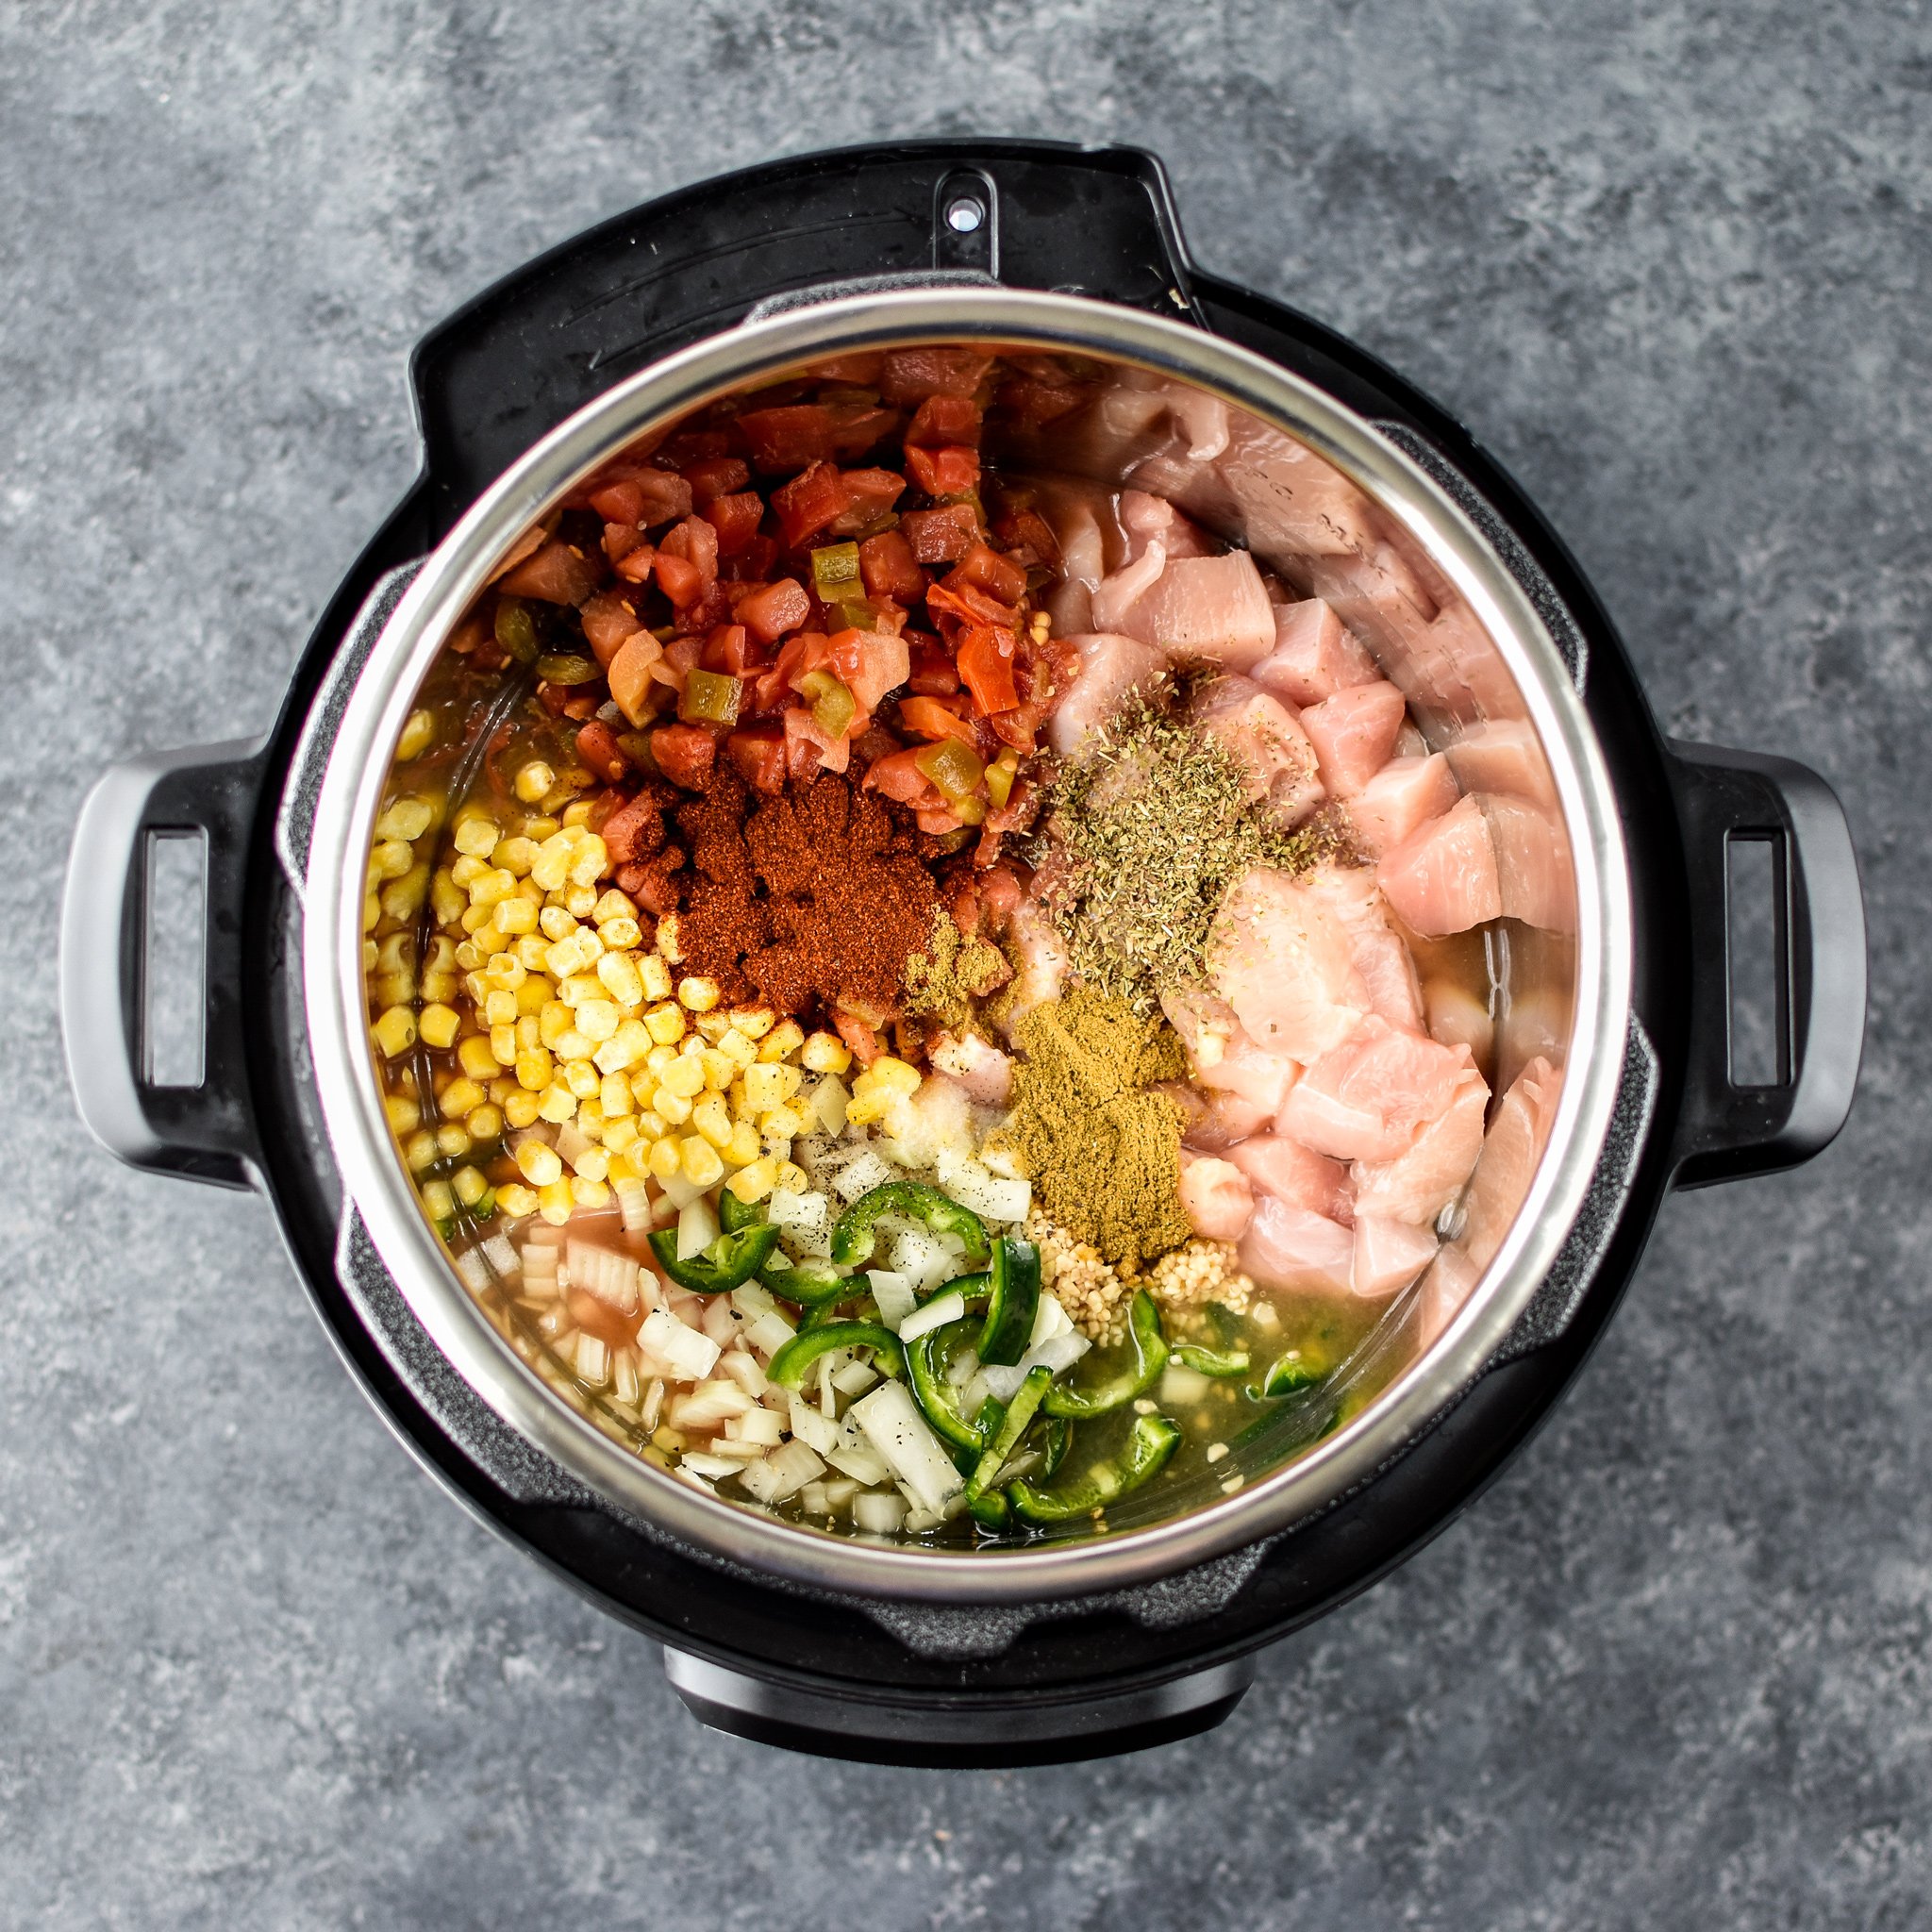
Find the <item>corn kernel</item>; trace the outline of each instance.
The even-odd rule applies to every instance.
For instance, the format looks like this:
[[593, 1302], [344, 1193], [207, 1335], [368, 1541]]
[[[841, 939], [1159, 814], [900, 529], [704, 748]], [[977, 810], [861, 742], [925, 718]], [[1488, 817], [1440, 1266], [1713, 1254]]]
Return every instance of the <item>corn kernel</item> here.
[[375, 1023], [372, 1030], [376, 1042], [387, 1057], [393, 1058], [409, 1049], [417, 1040], [417, 1024], [415, 1015], [406, 1006], [396, 1005], [388, 1008]]
[[714, 1043], [732, 1028], [731, 1017], [728, 1012], [720, 1008], [708, 1011], [692, 1013], [691, 1023], [695, 1029], [707, 1041]]
[[509, 1183], [496, 1189], [496, 1202], [499, 1209], [507, 1218], [521, 1218], [536, 1211], [539, 1198], [532, 1191], [517, 1183]]
[[515, 952], [505, 952], [493, 955], [481, 971], [486, 987], [491, 990], [514, 992], [530, 977], [526, 968]]
[[[608, 868], [608, 856], [605, 841], [597, 834], [586, 832], [579, 841], [569, 869], [569, 880], [574, 887], [591, 889]], [[595, 903], [595, 893], [584, 909], [587, 913]]]
[[[459, 854], [480, 859], [487, 858], [494, 849], [501, 835], [495, 823], [486, 812], [465, 812], [455, 827], [452, 841]], [[458, 884], [467, 883], [458, 873]]]
[[485, 1090], [473, 1077], [461, 1076], [450, 1081], [439, 1093], [439, 1104], [446, 1118], [461, 1118], [486, 1100]]
[[599, 1101], [607, 1119], [628, 1115], [633, 1110], [634, 1099], [631, 1088], [621, 1073], [613, 1073], [605, 1076], [600, 1083]]
[[559, 1125], [575, 1119], [578, 1105], [577, 1098], [562, 1081], [555, 1080], [540, 1094], [539, 1114], [541, 1119]]
[[637, 966], [621, 952], [608, 951], [595, 962], [595, 974], [611, 998], [621, 1006], [634, 1008], [641, 1006], [644, 998], [644, 990]]
[[537, 923], [537, 908], [522, 896], [504, 896], [494, 907], [492, 921], [495, 929], [508, 937], [519, 937], [533, 930]]
[[658, 1140], [652, 1148], [649, 1158], [650, 1172], [658, 1179], [669, 1179], [681, 1173], [682, 1165], [677, 1141], [668, 1136]]
[[601, 1208], [608, 1204], [610, 1197], [609, 1189], [601, 1178], [579, 1175], [573, 1178], [569, 1184], [574, 1206], [587, 1209]]
[[518, 1016], [517, 994], [510, 990], [490, 990], [482, 1002], [482, 1013], [486, 1027], [513, 1026]]
[[536, 1016], [539, 1041], [547, 1047], [554, 1047], [556, 1043], [574, 1024], [574, 1014], [569, 1007], [560, 1000], [547, 1000]]
[[852, 1053], [836, 1035], [825, 1031], [817, 1031], [804, 1041], [801, 1058], [804, 1068], [816, 1073], [842, 1074], [851, 1066]]
[[560, 1177], [539, 1191], [540, 1210], [545, 1222], [555, 1225], [564, 1225], [570, 1218], [573, 1208], [573, 1191], [569, 1182]]
[[627, 1018], [621, 1023], [611, 1039], [596, 1048], [591, 1057], [601, 1074], [608, 1075], [623, 1073], [644, 1058], [650, 1049], [650, 1038], [642, 1022]]
[[690, 1124], [714, 1146], [722, 1149], [729, 1143], [734, 1128], [727, 1108], [716, 1093], [708, 1093], [692, 1107]]
[[550, 1053], [540, 1047], [520, 1052], [515, 1062], [515, 1073], [520, 1085], [528, 1091], [541, 1092], [549, 1085], [552, 1076], [553, 1063]]
[[658, 1084], [659, 1091], [675, 1093], [682, 1100], [691, 1100], [705, 1091], [705, 1071], [693, 1055], [680, 1054], [664, 1071]]
[[420, 1126], [421, 1111], [416, 1100], [403, 1095], [391, 1095], [385, 1099], [385, 1110], [391, 1129], [399, 1136], [408, 1135]]
[[669, 1124], [658, 1112], [647, 1108], [637, 1116], [637, 1124], [641, 1134], [643, 1138], [653, 1141], [661, 1140], [669, 1130]]
[[758, 1059], [757, 1044], [734, 1024], [716, 1042], [718, 1052], [730, 1060], [740, 1069], [748, 1068]]
[[572, 1164], [579, 1177], [593, 1181], [604, 1181], [608, 1174], [609, 1157], [602, 1147], [591, 1146], [581, 1151]]
[[458, 914], [463, 909], [463, 893], [454, 878], [450, 878], [448, 866], [438, 866], [435, 877], [429, 881], [429, 906], [436, 915], [437, 925], [455, 925]]
[[601, 1105], [593, 1095], [581, 1100], [577, 1110], [576, 1126], [589, 1139], [599, 1139], [603, 1119]]
[[499, 1024], [489, 1028], [488, 1048], [493, 1060], [500, 1064], [513, 1066], [523, 1048], [518, 1039], [516, 1026], [512, 1024]]
[[531, 1185], [541, 1188], [556, 1180], [562, 1173], [562, 1163], [555, 1149], [541, 1138], [532, 1137], [523, 1141], [513, 1151], [513, 1158], [518, 1168]]
[[465, 1128], [458, 1122], [446, 1122], [435, 1131], [439, 1152], [443, 1156], [457, 1158], [470, 1151], [470, 1138]]
[[529, 874], [530, 879], [546, 892], [555, 891], [562, 888], [567, 878], [570, 856], [570, 841], [560, 833], [554, 833], [541, 841]]
[[654, 1008], [644, 1014], [642, 1022], [652, 1041], [659, 1044], [674, 1045], [683, 1038], [686, 1030], [684, 1016], [675, 1005], [663, 1004]]
[[729, 1137], [720, 1149], [728, 1160], [739, 1166], [749, 1165], [759, 1158], [763, 1146], [758, 1129], [752, 1122], [745, 1120], [735, 1120]]
[[915, 1067], [891, 1056], [880, 1056], [859, 1077], [860, 1082], [893, 1095], [906, 1096], [915, 1092], [922, 1077]]
[[411, 866], [408, 872], [384, 888], [380, 895], [381, 908], [386, 914], [405, 923], [414, 918], [427, 891], [430, 871], [426, 862]]
[[519, 1130], [531, 1126], [538, 1119], [540, 1103], [536, 1093], [519, 1088], [510, 1093], [501, 1104], [506, 1123], [510, 1129]]
[[691, 1012], [708, 1012], [717, 1007], [721, 994], [717, 983], [707, 977], [692, 975], [680, 980], [677, 991], [678, 1003]]
[[515, 835], [500, 840], [490, 856], [492, 864], [514, 874], [520, 880], [527, 877], [536, 856], [537, 848], [535, 841], [524, 835]]
[[803, 1030], [795, 1020], [788, 1017], [768, 1033], [759, 1043], [759, 1059], [768, 1063], [782, 1063], [803, 1044], [805, 1038]]
[[562, 1082], [575, 1099], [581, 1101], [589, 1100], [599, 1091], [601, 1080], [597, 1070], [588, 1058], [572, 1058], [564, 1063], [562, 1069]]
[[652, 1109], [672, 1125], [680, 1125], [690, 1119], [692, 1106], [690, 1100], [660, 1084], [652, 1095]]
[[758, 1120], [759, 1132], [768, 1138], [791, 1140], [803, 1131], [805, 1123], [799, 1112], [787, 1104], [766, 1111]]
[[513, 789], [519, 800], [527, 804], [538, 804], [552, 791], [556, 783], [556, 774], [549, 764], [540, 759], [527, 760], [518, 771], [513, 781]]
[[412, 1173], [421, 1173], [432, 1165], [440, 1156], [435, 1135], [431, 1130], [425, 1128], [412, 1133], [405, 1142], [403, 1150], [406, 1162]]
[[575, 1029], [594, 1045], [601, 1044], [614, 1036], [623, 1019], [621, 1009], [615, 1002], [600, 998], [584, 1000], [575, 1008]]
[[664, 958], [655, 953], [644, 956], [639, 962], [639, 969], [646, 998], [656, 1001], [666, 999], [672, 991], [673, 980], [669, 968]]
[[516, 991], [517, 1008], [519, 1021], [527, 1016], [540, 1016], [542, 1009], [555, 996], [555, 986], [542, 974], [527, 975]]
[[602, 1134], [603, 1145], [615, 1156], [635, 1145], [643, 1138], [633, 1116], [625, 1114], [607, 1118]]
[[439, 1224], [446, 1223], [454, 1217], [455, 1204], [452, 1192], [447, 1183], [441, 1180], [428, 1180], [422, 1185], [421, 1193], [423, 1206], [433, 1221]]
[[457, 1170], [451, 1177], [451, 1189], [458, 1202], [467, 1208], [475, 1208], [490, 1191], [488, 1181], [475, 1166], [467, 1165]]
[[396, 756], [400, 762], [409, 762], [420, 757], [429, 748], [435, 738], [435, 719], [429, 709], [419, 708], [410, 712], [398, 741]]
[[713, 1046], [708, 1046], [697, 1057], [698, 1064], [705, 1069], [705, 1084], [714, 1093], [728, 1093], [731, 1090], [731, 1082], [738, 1077], [738, 1068]]
[[801, 1167], [789, 1159], [780, 1161], [778, 1176], [776, 1184], [777, 1188], [790, 1192], [801, 1192], [808, 1191], [810, 1185], [809, 1178]]
[[494, 1032], [489, 1040], [479, 1035], [470, 1035], [458, 1043], [457, 1060], [463, 1073], [476, 1080], [487, 1080], [496, 1075], [507, 1062], [494, 1053]]
[[602, 892], [594, 904], [590, 916], [594, 923], [600, 926], [616, 918], [634, 916], [637, 908], [633, 901], [618, 888], [612, 886]]
[[473, 938], [486, 927], [493, 924], [494, 909], [491, 906], [472, 904], [465, 908], [459, 917], [459, 924], [462, 931]]
[[778, 1163], [769, 1158], [761, 1158], [744, 1166], [726, 1182], [727, 1189], [738, 1200], [748, 1205], [764, 1199], [777, 1183]]
[[465, 972], [477, 970], [484, 966], [488, 958], [475, 943], [472, 940], [466, 937], [456, 946], [456, 964]]
[[417, 1030], [422, 1040], [434, 1050], [445, 1050], [455, 1042], [460, 1024], [459, 1015], [450, 1007], [439, 1003], [425, 1006], [418, 1018]]
[[480, 960], [486, 961], [489, 958], [499, 954], [511, 944], [510, 937], [497, 930], [492, 921], [477, 928], [471, 941]]
[[608, 946], [613, 949], [634, 950], [641, 944], [641, 929], [636, 918], [623, 917], [605, 922], [598, 928]]
[[515, 958], [529, 974], [542, 974], [544, 971], [544, 957], [550, 942], [540, 932], [519, 936], [513, 949]]
[[686, 1178], [695, 1186], [710, 1187], [723, 1176], [724, 1163], [716, 1148], [699, 1134], [685, 1137], [678, 1144], [681, 1168]]
[[742, 1079], [748, 1108], [756, 1117], [788, 1102], [797, 1091], [802, 1081], [802, 1074], [798, 1067], [758, 1063], [745, 1069]]
[[379, 894], [374, 891], [369, 891], [364, 897], [362, 927], [365, 932], [373, 930], [379, 922], [382, 915], [382, 908]]
[[560, 906], [547, 905], [540, 911], [538, 923], [542, 932], [552, 943], [563, 941], [577, 930], [577, 921]]
[[504, 1115], [499, 1106], [486, 1101], [473, 1108], [464, 1118], [464, 1124], [475, 1142], [486, 1144], [499, 1139], [504, 1130]]
[[372, 882], [384, 882], [399, 878], [408, 872], [415, 861], [411, 847], [407, 841], [390, 837], [376, 843], [372, 852], [370, 869]]
[[847, 1124], [869, 1124], [883, 1119], [899, 1097], [881, 1088], [871, 1088], [861, 1091], [855, 1091], [846, 1109]]

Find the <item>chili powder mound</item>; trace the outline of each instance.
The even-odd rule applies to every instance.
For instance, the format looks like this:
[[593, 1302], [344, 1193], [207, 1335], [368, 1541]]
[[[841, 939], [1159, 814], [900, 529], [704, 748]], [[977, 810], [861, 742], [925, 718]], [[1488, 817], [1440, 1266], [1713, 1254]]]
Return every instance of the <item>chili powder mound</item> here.
[[823, 774], [806, 790], [760, 799], [748, 810], [749, 793], [734, 773], [721, 772], [706, 794], [675, 809], [678, 827], [691, 854], [682, 874], [677, 940], [686, 970], [715, 978], [730, 998], [755, 993], [783, 1014], [804, 1015], [815, 1006], [846, 1007], [881, 1019], [896, 1004], [908, 957], [926, 943], [939, 906], [937, 888], [919, 854], [915, 835], [897, 824], [877, 796], [856, 791], [843, 776]]

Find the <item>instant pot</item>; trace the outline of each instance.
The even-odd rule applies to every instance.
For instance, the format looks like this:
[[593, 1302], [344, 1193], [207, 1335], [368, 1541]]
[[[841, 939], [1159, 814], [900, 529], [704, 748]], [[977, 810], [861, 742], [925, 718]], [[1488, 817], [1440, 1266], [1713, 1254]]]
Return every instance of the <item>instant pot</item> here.
[[[1445, 1525], [1525, 1441], [1574, 1375], [1624, 1291], [1664, 1191], [1793, 1166], [1828, 1143], [1849, 1109], [1862, 1035], [1865, 961], [1859, 882], [1842, 810], [1821, 778], [1786, 759], [1661, 741], [1610, 623], [1560, 542], [1470, 435], [1398, 376], [1315, 322], [1191, 267], [1156, 160], [1130, 150], [953, 142], [838, 151], [742, 173], [648, 204], [542, 257], [465, 307], [421, 343], [411, 363], [424, 472], [348, 575], [307, 646], [270, 739], [161, 755], [111, 769], [83, 808], [64, 907], [61, 980], [71, 1073], [84, 1118], [115, 1155], [150, 1171], [263, 1191], [342, 1361], [413, 1455], [472, 1513], [662, 1645], [673, 1685], [706, 1724], [825, 1755], [949, 1765], [1035, 1762], [1126, 1750], [1209, 1727], [1240, 1701], [1258, 1650], [1368, 1586]], [[1541, 746], [1575, 881], [1575, 928], [1560, 952], [1570, 1020], [1563, 1097], [1524, 1212], [1447, 1329], [1372, 1405], [1304, 1456], [1205, 1506], [1113, 1534], [967, 1556], [804, 1532], [702, 1494], [620, 1450], [543, 1388], [480, 1316], [422, 1216], [380, 1115], [359, 983], [361, 870], [385, 771], [417, 684], [458, 613], [529, 523], [639, 433], [722, 391], [853, 348], [960, 340], [1080, 352], [1132, 371], [1152, 394], [1184, 383], [1224, 412], [1167, 461], [1165, 494], [1196, 508], [1218, 435], [1251, 436], [1259, 492], [1208, 489], [1197, 513], [1257, 553], [1304, 513], [1307, 458], [1371, 517], [1431, 608], [1469, 617], [1445, 659], [1441, 632], [1373, 640], [1413, 705], [1480, 723], [1506, 694]], [[157, 841], [184, 834], [206, 841], [203, 1073], [194, 1087], [159, 1085], [149, 1063], [149, 906]], [[1752, 1085], [1733, 1066], [1732, 858], [1741, 842], [1770, 849], [1772, 917], [1751, 961], [1774, 988], [1774, 1063]], [[80, 1019], [105, 1010], [122, 1017], [106, 1038]]]

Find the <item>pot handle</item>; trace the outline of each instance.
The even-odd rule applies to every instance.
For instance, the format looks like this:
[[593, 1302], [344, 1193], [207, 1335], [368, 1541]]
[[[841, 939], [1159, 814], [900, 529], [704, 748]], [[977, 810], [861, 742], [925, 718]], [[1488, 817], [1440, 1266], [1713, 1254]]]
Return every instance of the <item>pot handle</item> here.
[[[1840, 1131], [1851, 1107], [1862, 1049], [1867, 970], [1864, 909], [1856, 857], [1843, 807], [1826, 782], [1807, 767], [1778, 757], [1674, 742], [1669, 763], [1689, 882], [1689, 934], [1691, 963], [1686, 1084], [1673, 1156], [1677, 1187], [1688, 1188], [1793, 1167], [1820, 1153]], [[1769, 842], [1773, 852], [1777, 1079], [1770, 1084], [1742, 1084], [1734, 1077], [1731, 1017], [1734, 954], [1730, 917], [1730, 846], [1743, 841]]]
[[[244, 1065], [241, 939], [246, 863], [263, 773], [264, 748], [244, 741], [148, 756], [111, 766], [90, 792], [76, 825], [63, 899], [58, 979], [68, 1071], [83, 1121], [108, 1151], [137, 1169], [235, 1188], [252, 1187], [259, 1151]], [[149, 1016], [149, 928], [157, 842], [170, 837], [200, 840], [203, 849], [201, 1074], [192, 1085], [161, 1084], [154, 1078]]]

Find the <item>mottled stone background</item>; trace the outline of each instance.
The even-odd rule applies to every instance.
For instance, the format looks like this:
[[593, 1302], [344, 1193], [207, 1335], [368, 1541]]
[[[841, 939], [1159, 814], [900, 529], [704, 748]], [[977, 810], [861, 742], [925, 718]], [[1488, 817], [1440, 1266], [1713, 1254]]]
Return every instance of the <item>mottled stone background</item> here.
[[[744, 0], [580, 8], [244, 1], [54, 5], [0, 5], [0, 841], [6, 1270], [0, 1295], [0, 1922], [28, 1926], [678, 1925], [1674, 1927], [1921, 1925], [1932, 1875], [1932, 1319], [1925, 781], [1932, 529], [1932, 28], [1921, 5], [1194, 0], [954, 1]], [[700, 1733], [673, 1701], [651, 1646], [594, 1614], [458, 1515], [415, 1472], [343, 1376], [290, 1276], [261, 1203], [134, 1176], [92, 1146], [66, 1099], [53, 993], [57, 883], [76, 803], [105, 758], [264, 726], [313, 614], [413, 470], [403, 356], [426, 325], [529, 254], [640, 198], [759, 158], [884, 135], [977, 130], [1142, 142], [1165, 156], [1197, 258], [1349, 329], [1453, 405], [1524, 477], [1602, 585], [1670, 730], [1793, 753], [1830, 774], [1854, 818], [1874, 927], [1871, 1032], [1858, 1113], [1811, 1169], [1674, 1202], [1613, 1332], [1556, 1424], [1471, 1516], [1390, 1583], [1276, 1654], [1225, 1731], [1126, 1761], [1024, 1774], [912, 1774], [819, 1764]]]

